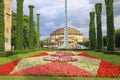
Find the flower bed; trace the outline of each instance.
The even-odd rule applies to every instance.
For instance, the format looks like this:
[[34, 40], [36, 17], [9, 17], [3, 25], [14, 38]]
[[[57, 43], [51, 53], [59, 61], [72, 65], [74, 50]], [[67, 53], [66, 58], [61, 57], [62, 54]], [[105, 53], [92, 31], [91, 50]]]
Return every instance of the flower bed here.
[[113, 77], [114, 75], [114, 77], [119, 76], [120, 76], [119, 69], [117, 66], [108, 62], [101, 60], [101, 64], [100, 64], [97, 76], [99, 76], [103, 77], [104, 76], [109, 77]]
[[[37, 75], [60, 76], [91, 76], [108, 77], [115, 77], [120, 76], [120, 66], [117, 66], [108, 62], [102, 60], [90, 55], [86, 53], [74, 52], [72, 51], [71, 53], [66, 51], [64, 53], [63, 51], [57, 52], [53, 51], [55, 52], [46, 52], [42, 54], [40, 54], [26, 58], [19, 60], [8, 63], [9, 64], [0, 65], [0, 75], [9, 75], [7, 74], [16, 75]], [[56, 55], [50, 56], [53, 54], [59, 54], [61, 55]], [[72, 56], [74, 54], [77, 56]], [[59, 61], [60, 62], [55, 62], [55, 61]], [[69, 53], [70, 55], [67, 54]]]
[[44, 60], [51, 61], [77, 61], [77, 58], [74, 58], [70, 56], [47, 56], [49, 57], [44, 57]]
[[0, 75], [6, 75], [10, 74], [10, 73], [17, 64], [19, 61], [20, 60], [17, 60], [6, 64], [0, 65]]
[[80, 56], [84, 56], [90, 58], [99, 59], [95, 57], [83, 52], [83, 53], [77, 55]]
[[33, 67], [26, 69], [13, 73], [15, 75], [41, 75], [54, 76], [52, 75], [57, 76], [94, 76], [92, 74], [84, 70], [78, 68], [72, 65], [65, 62], [60, 63], [58, 62], [53, 62], [51, 63], [50, 63], [40, 66]]

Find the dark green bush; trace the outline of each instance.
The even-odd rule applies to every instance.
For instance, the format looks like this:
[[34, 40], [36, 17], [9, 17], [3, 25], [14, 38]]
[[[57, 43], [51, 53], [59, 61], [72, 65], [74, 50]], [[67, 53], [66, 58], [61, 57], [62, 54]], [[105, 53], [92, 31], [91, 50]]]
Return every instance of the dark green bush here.
[[12, 51], [0, 52], [0, 57], [7, 57], [18, 54], [26, 54], [26, 53], [35, 51], [37, 50], [14, 50], [16, 51]]

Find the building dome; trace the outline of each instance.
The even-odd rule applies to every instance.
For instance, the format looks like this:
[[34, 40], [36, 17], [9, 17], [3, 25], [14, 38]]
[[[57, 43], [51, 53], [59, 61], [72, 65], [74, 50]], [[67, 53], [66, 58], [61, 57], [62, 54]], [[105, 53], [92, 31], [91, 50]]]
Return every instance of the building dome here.
[[[82, 36], [84, 35], [78, 30], [70, 27], [68, 27], [68, 44], [69, 46], [73, 46], [73, 47], [77, 46], [78, 41], [79, 42], [82, 42], [86, 39]], [[56, 30], [51, 33], [49, 39], [48, 37], [47, 41], [52, 43], [58, 47], [62, 46], [64, 43], [64, 28], [60, 28]]]
[[[68, 28], [68, 35], [82, 35], [84, 34], [80, 33], [81, 32], [76, 29], [69, 27]], [[64, 35], [64, 28], [59, 28], [61, 29], [58, 29], [49, 35], [52, 35], [50, 36], [57, 35]]]

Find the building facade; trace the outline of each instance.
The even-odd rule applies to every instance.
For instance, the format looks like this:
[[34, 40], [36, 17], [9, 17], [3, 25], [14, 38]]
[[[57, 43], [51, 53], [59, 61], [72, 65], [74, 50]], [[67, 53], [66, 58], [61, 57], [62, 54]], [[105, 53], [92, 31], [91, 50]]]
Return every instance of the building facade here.
[[0, 23], [0, 29], [1, 27], [0, 34], [0, 42], [1, 40], [0, 45], [1, 46], [0, 49], [1, 47], [0, 51], [10, 51], [11, 49], [11, 35], [12, 21], [12, 0], [0, 0], [0, 10], [1, 8], [0, 13], [0, 20], [1, 18]]
[[[69, 27], [68, 28], [68, 46], [75, 47], [79, 44], [76, 43], [80, 42], [83, 42], [85, 39], [83, 35], [79, 30]], [[64, 28], [59, 28], [61, 29], [58, 29], [54, 31], [50, 34], [50, 37], [46, 40], [49, 42], [54, 43], [52, 44], [56, 45], [56, 47], [59, 47], [63, 45], [64, 43]]]

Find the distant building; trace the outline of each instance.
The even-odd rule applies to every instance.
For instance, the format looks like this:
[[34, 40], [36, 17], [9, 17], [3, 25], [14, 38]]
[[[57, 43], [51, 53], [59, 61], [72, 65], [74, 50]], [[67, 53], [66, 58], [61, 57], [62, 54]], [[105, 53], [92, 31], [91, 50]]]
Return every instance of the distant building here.
[[[79, 30], [69, 27], [68, 28], [68, 45], [72, 47], [75, 47], [79, 44], [76, 43], [80, 42], [83, 42], [85, 39], [83, 35]], [[46, 39], [47, 41], [52, 43], [57, 47], [59, 47], [63, 45], [64, 43], [64, 28], [59, 28], [61, 29], [58, 29], [54, 31], [50, 34], [50, 37]]]
[[[0, 33], [0, 38], [1, 36], [0, 40], [1, 39], [0, 41], [5, 42], [3, 43], [0, 42], [0, 46], [5, 48], [2, 48], [1, 51], [9, 51], [11, 50], [11, 34], [12, 20], [12, 0], [1, 0], [0, 3], [0, 10], [1, 8], [0, 13], [0, 20], [1, 18], [0, 23], [0, 30], [1, 28]], [[5, 49], [3, 50], [2, 49]]]

